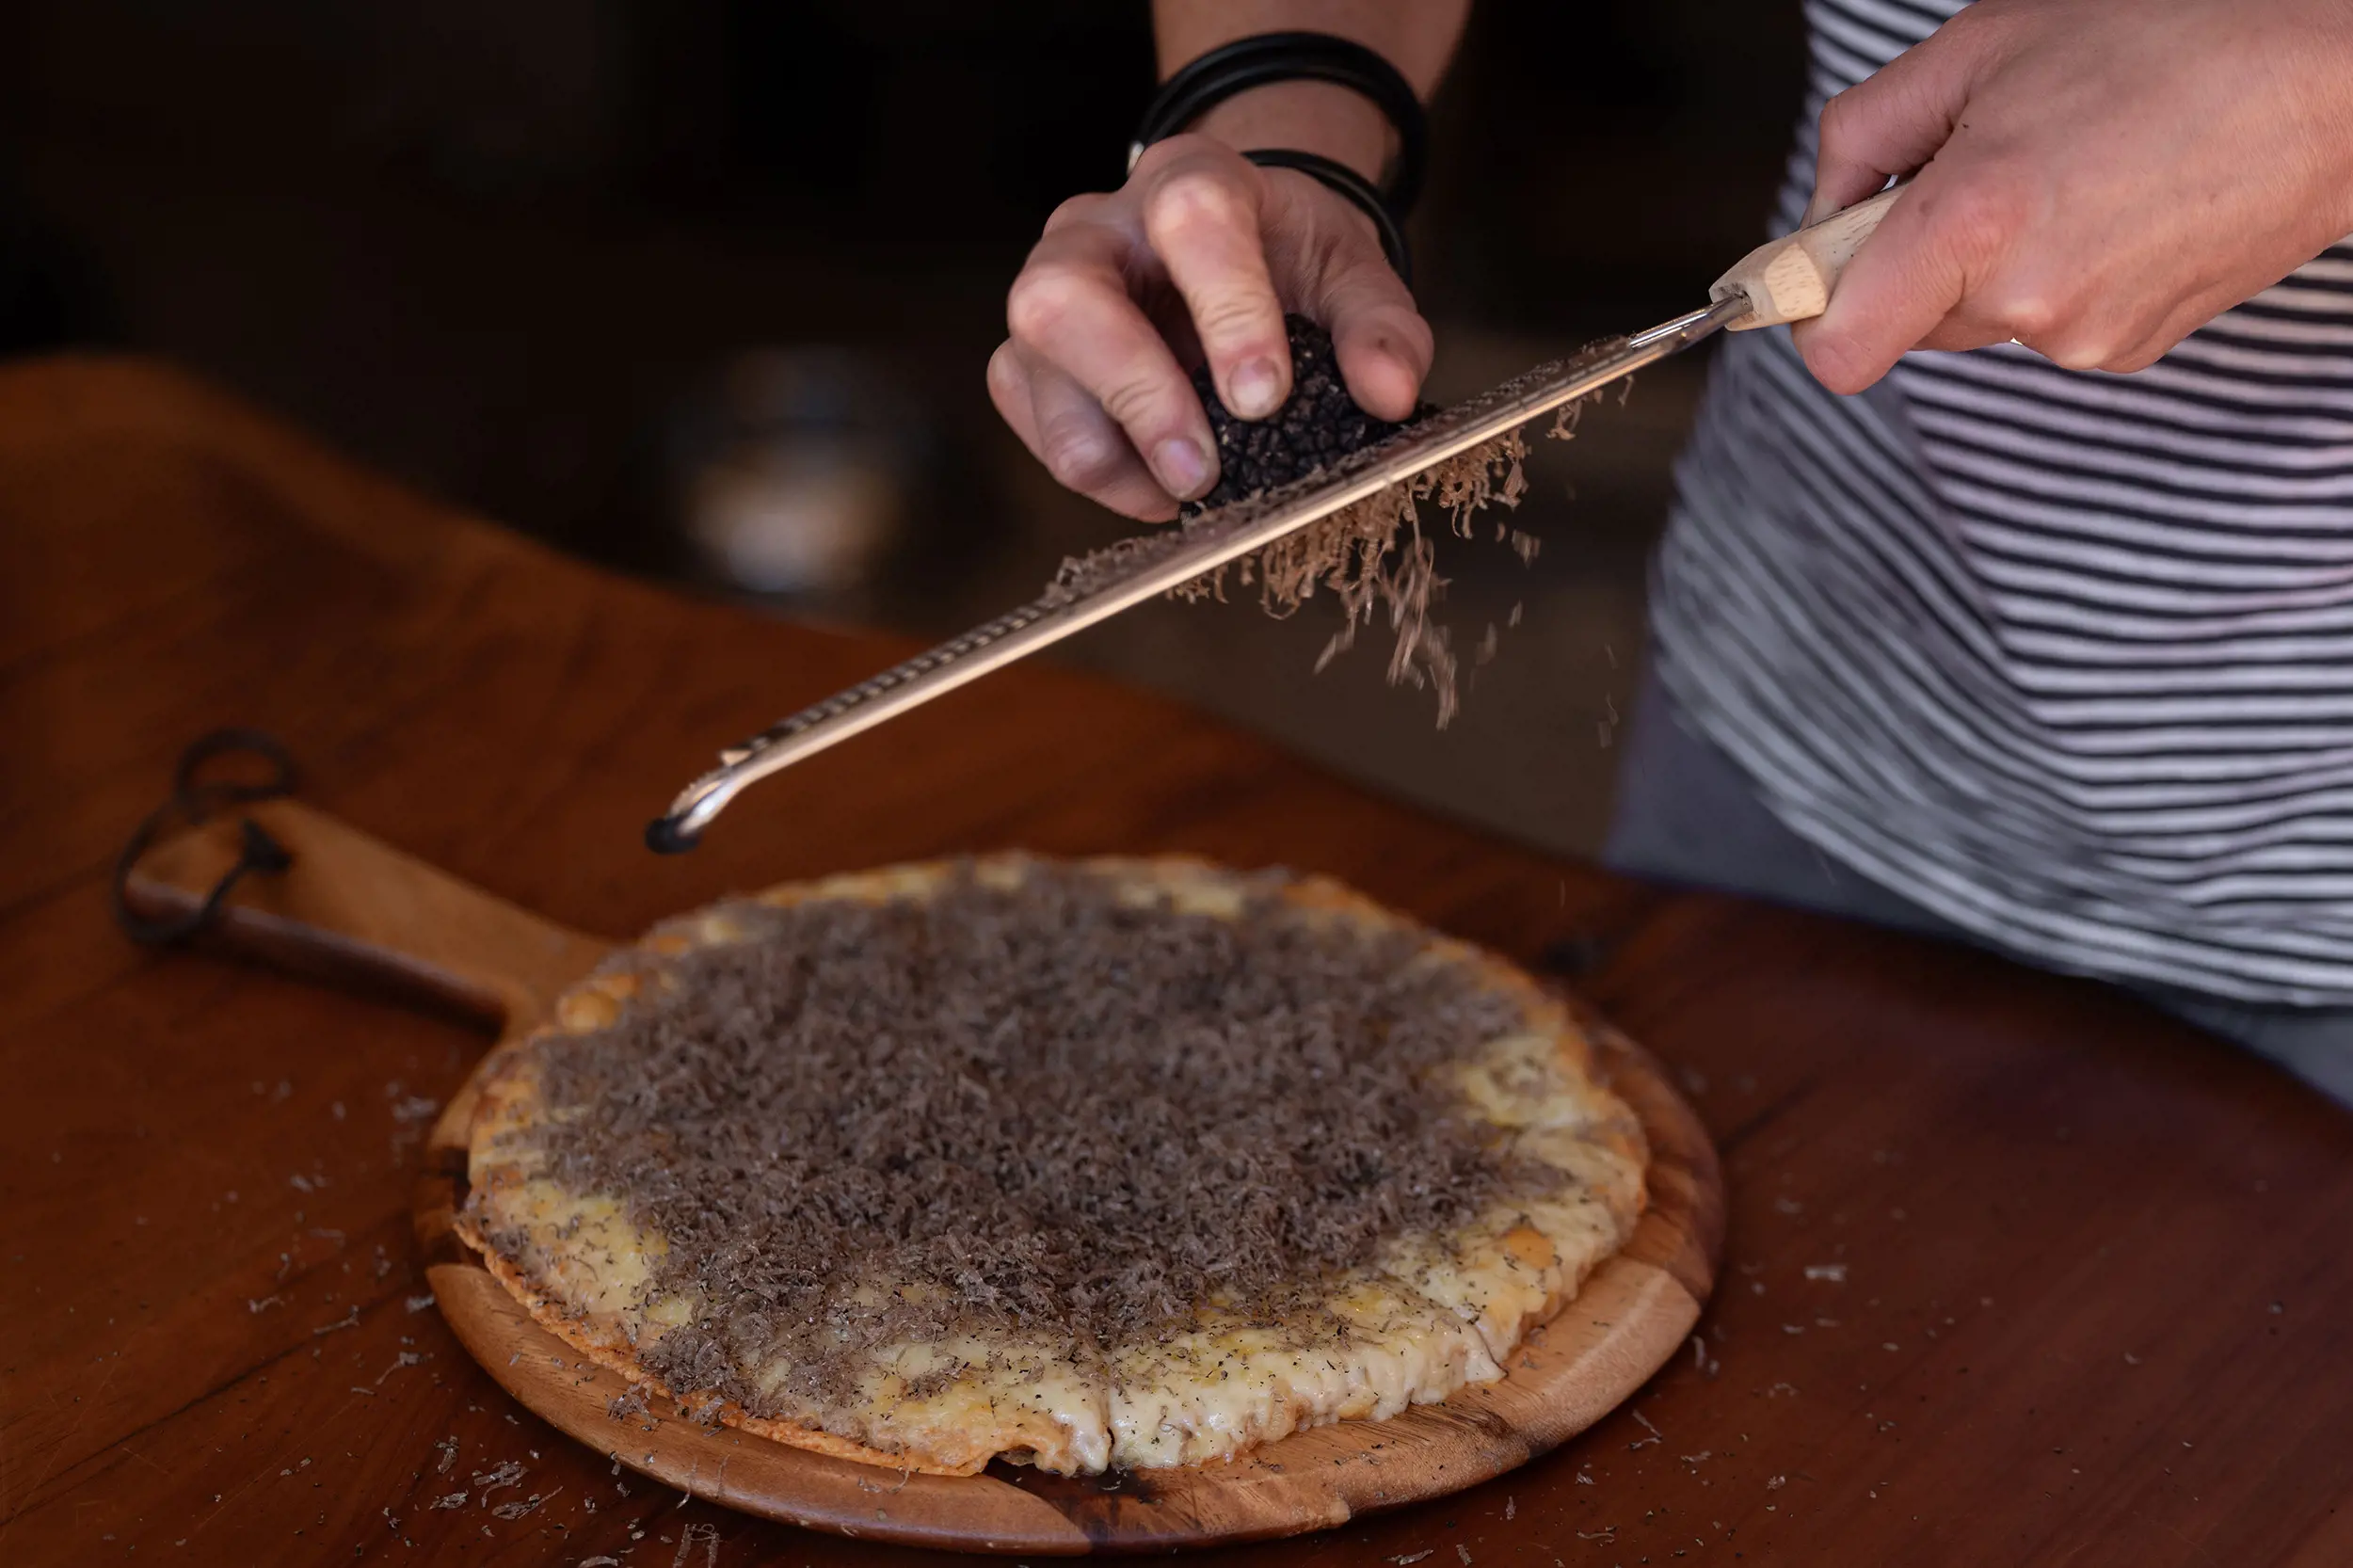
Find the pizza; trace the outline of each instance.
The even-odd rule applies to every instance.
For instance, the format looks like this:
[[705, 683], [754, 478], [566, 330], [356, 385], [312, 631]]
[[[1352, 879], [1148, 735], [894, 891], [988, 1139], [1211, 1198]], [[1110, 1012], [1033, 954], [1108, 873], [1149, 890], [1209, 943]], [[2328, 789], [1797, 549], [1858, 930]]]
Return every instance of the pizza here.
[[481, 1074], [458, 1233], [536, 1320], [579, 1351], [695, 1417], [815, 1451], [898, 1469], [962, 1476], [999, 1459], [1067, 1474], [1218, 1462], [1321, 1422], [1383, 1418], [1505, 1375], [1512, 1350], [1628, 1239], [1645, 1204], [1643, 1136], [1567, 1007], [1501, 958], [1417, 925], [1332, 881], [1169, 858], [1063, 861], [1015, 855], [912, 865], [783, 887], [668, 921], [564, 996], [553, 1023], [495, 1057]]

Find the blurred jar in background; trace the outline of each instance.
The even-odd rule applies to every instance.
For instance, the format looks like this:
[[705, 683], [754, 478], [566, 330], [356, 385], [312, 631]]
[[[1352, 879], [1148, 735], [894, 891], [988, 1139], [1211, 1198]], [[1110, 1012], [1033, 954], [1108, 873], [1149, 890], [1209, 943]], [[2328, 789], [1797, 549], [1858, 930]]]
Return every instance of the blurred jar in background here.
[[860, 614], [910, 536], [919, 497], [930, 488], [937, 444], [917, 399], [873, 360], [842, 349], [793, 348], [747, 352], [728, 361], [683, 408], [672, 432], [670, 470], [674, 512], [706, 578], [734, 591], [827, 614]]

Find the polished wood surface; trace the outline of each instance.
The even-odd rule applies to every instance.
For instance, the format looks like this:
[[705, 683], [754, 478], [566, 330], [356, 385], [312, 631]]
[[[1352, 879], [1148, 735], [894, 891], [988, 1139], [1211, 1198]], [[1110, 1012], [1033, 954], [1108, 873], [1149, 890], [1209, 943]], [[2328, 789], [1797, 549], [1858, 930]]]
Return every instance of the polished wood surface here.
[[[281, 872], [242, 883], [207, 925], [207, 948], [472, 1011], [498, 1027], [500, 1040], [449, 1100], [422, 1153], [414, 1212], [418, 1254], [440, 1312], [481, 1368], [537, 1416], [628, 1469], [762, 1517], [867, 1539], [1011, 1555], [1145, 1552], [1291, 1536], [1465, 1490], [1556, 1448], [1609, 1413], [1681, 1350], [1714, 1286], [1725, 1204], [1718, 1161], [1703, 1127], [1657, 1063], [1597, 1017], [1587, 1020], [1611, 1081], [1641, 1116], [1650, 1148], [1650, 1203], [1629, 1245], [1594, 1272], [1573, 1302], [1513, 1353], [1508, 1379], [1379, 1423], [1349, 1421], [1300, 1433], [1237, 1462], [1114, 1479], [1061, 1479], [1005, 1464], [971, 1478], [894, 1474], [682, 1419], [665, 1403], [650, 1418], [616, 1419], [612, 1411], [630, 1386], [539, 1326], [455, 1233], [465, 1197], [473, 1109], [493, 1063], [565, 1016], [564, 993], [616, 945], [554, 925], [418, 862], [297, 801], [273, 798], [244, 812], [292, 862]], [[240, 855], [246, 822], [225, 814], [165, 838], [127, 870], [126, 904], [149, 919], [200, 910]]]
[[1462, 1495], [1320, 1535], [1205, 1553], [1210, 1562], [2038, 1564], [2332, 1568], [2353, 1559], [2353, 1117], [2246, 1058], [2113, 994], [1967, 952], [1712, 898], [1650, 892], [1380, 801], [1178, 708], [1048, 668], [998, 676], [763, 785], [683, 859], [648, 856], [638, 831], [712, 749], [881, 664], [897, 644], [766, 622], [591, 572], [403, 494], [202, 388], [139, 365], [59, 362], [0, 371], [0, 1562], [919, 1563], [934, 1554], [769, 1524], [629, 1475], [558, 1434], [478, 1370], [432, 1307], [408, 1213], [427, 1131], [487, 1043], [481, 1026], [198, 953], [143, 952], [107, 923], [107, 866], [195, 733], [229, 722], [275, 728], [308, 764], [303, 798], [408, 855], [579, 931], [631, 931], [731, 888], [949, 850], [1176, 850], [1330, 872], [1435, 924], [1532, 963], [1578, 968], [1582, 991], [1669, 1065], [1722, 1151], [1731, 1202], [1722, 1283], [1693, 1343], [1625, 1406], [1554, 1453]]

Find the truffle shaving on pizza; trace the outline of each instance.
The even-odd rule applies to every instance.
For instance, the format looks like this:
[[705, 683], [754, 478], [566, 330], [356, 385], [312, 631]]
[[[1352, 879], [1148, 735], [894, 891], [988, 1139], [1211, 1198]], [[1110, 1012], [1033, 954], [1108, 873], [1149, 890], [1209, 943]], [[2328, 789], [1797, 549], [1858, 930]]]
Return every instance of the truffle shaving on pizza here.
[[565, 997], [556, 1024], [506, 1051], [483, 1076], [459, 1232], [545, 1327], [696, 1416], [803, 1448], [898, 1468], [965, 1475], [999, 1457], [1068, 1473], [1218, 1461], [1323, 1421], [1383, 1417], [1503, 1375], [1510, 1351], [1628, 1238], [1644, 1204], [1642, 1135], [1569, 1012], [1517, 969], [1321, 879], [1230, 872], [1191, 859], [1057, 861], [1010, 856], [904, 867], [783, 888], [667, 922]]

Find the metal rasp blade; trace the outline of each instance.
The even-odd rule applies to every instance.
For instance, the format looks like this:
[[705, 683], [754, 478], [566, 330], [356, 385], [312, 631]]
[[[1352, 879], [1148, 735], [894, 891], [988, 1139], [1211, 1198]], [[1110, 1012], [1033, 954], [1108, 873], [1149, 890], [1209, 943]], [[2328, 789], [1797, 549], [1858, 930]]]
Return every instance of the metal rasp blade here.
[[1750, 299], [1737, 294], [1630, 337], [1605, 340], [1421, 421], [1318, 473], [1151, 536], [1128, 542], [1118, 569], [1081, 591], [1059, 588], [793, 714], [719, 755], [720, 767], [694, 780], [647, 830], [647, 843], [660, 853], [677, 853], [693, 847], [712, 821], [749, 784], [1137, 604], [1170, 592], [1360, 500], [1375, 495], [1689, 346], [1751, 312]]

